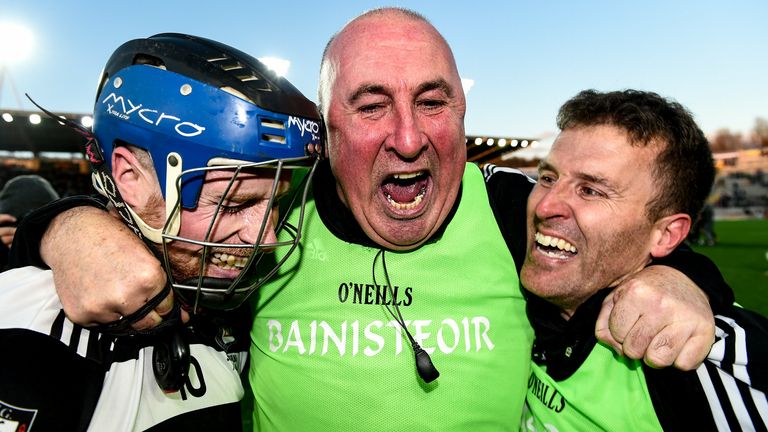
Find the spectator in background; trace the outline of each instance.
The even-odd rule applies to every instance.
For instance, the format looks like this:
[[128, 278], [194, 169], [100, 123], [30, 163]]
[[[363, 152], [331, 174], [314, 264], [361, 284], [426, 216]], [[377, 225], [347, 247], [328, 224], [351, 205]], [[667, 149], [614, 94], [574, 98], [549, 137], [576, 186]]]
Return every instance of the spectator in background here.
[[0, 192], [0, 271], [6, 268], [8, 252], [14, 237], [17, 224], [31, 211], [59, 198], [58, 194], [46, 179], [37, 175], [19, 175], [8, 181]]
[[708, 198], [703, 207], [699, 216], [693, 224], [687, 237], [688, 244], [702, 246], [714, 246], [716, 243], [716, 235], [714, 229], [714, 204], [721, 200], [720, 194], [712, 193]]
[[698, 245], [714, 246], [716, 242], [716, 236], [714, 230], [714, 206], [709, 202], [707, 202], [702, 210], [701, 214], [696, 224], [699, 233]]

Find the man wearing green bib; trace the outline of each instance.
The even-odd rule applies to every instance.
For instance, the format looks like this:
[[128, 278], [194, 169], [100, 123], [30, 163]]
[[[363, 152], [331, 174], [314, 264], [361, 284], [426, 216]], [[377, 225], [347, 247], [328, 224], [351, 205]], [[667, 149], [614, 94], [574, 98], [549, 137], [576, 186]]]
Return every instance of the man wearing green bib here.
[[563, 105], [558, 116], [559, 135], [546, 159], [540, 163], [538, 182], [531, 193], [528, 205], [528, 252], [520, 275], [524, 288], [532, 294], [528, 298], [528, 314], [535, 331], [532, 371], [528, 382], [527, 407], [520, 430], [539, 431], [767, 430], [768, 406], [766, 402], [768, 319], [730, 304], [715, 308], [716, 340], [705, 362], [694, 371], [651, 368], [641, 362], [623, 357], [595, 339], [594, 330], [601, 305], [617, 285], [645, 267], [653, 259], [664, 257], [683, 241], [709, 193], [715, 172], [708, 142], [684, 107], [652, 93], [631, 90], [606, 93], [584, 91]]

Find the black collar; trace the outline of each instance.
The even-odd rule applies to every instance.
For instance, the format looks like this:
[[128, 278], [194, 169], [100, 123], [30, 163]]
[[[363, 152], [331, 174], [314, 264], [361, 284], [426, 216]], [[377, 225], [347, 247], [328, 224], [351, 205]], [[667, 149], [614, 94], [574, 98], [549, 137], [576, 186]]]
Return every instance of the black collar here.
[[[357, 222], [352, 213], [343, 203], [339, 197], [336, 188], [336, 182], [331, 170], [327, 160], [320, 163], [313, 180], [313, 193], [318, 213], [324, 225], [337, 237], [347, 242], [380, 249], [380, 246], [371, 240], [365, 233]], [[438, 241], [455, 214], [461, 199], [461, 188], [455, 202], [448, 216], [440, 228], [428, 242]], [[360, 175], [367, 175], [365, 172]]]
[[535, 333], [535, 337], [532, 355], [534, 361], [540, 365], [546, 365], [548, 375], [556, 381], [560, 381], [568, 378], [577, 370], [586, 359], [597, 342], [595, 334], [595, 324], [605, 297], [610, 293], [611, 289], [603, 289], [596, 293], [578, 308], [570, 320], [566, 320], [562, 317], [558, 308], [544, 300], [528, 292], [527, 305], [527, 314]]

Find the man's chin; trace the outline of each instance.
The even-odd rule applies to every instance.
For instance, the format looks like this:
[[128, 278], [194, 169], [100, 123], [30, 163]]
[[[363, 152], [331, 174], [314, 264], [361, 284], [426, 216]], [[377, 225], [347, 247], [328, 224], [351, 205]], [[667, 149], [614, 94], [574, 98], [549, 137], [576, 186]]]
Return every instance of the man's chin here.
[[406, 250], [415, 249], [430, 239], [440, 227], [438, 218], [431, 214], [426, 213], [414, 218], [400, 219], [390, 218], [374, 221], [363, 229], [371, 240], [383, 247], [395, 250]]
[[520, 272], [520, 282], [526, 290], [540, 297], [545, 297], [545, 292], [543, 289], [547, 280], [545, 272], [536, 271], [538, 270], [534, 267], [525, 262]]
[[[397, 235], [377, 236], [368, 236], [381, 246], [389, 249], [401, 251], [410, 250], [417, 248], [429, 239], [433, 233], [427, 230], [399, 230], [396, 229], [388, 231], [393, 231], [397, 233]], [[409, 226], [408, 228], [413, 228]]]

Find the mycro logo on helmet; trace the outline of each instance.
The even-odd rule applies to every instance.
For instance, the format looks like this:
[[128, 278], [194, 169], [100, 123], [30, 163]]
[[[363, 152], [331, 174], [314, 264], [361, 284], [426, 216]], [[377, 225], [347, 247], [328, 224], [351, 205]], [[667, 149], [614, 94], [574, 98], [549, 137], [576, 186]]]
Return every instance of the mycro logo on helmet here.
[[[117, 95], [113, 92], [108, 95], [102, 102], [102, 104], [107, 104], [107, 113], [127, 121], [134, 112], [144, 121], [155, 126], [159, 126], [161, 122], [174, 122], [174, 130], [180, 135], [186, 137], [193, 137], [201, 134], [207, 128], [191, 122], [183, 121], [178, 117], [165, 113], [159, 113], [157, 109], [143, 108], [143, 104], [136, 105], [129, 99]], [[130, 108], [126, 107], [126, 102]], [[120, 109], [115, 109], [116, 105]]]
[[315, 140], [319, 139], [319, 123], [308, 119], [304, 119], [292, 116], [289, 116], [288, 121], [288, 127], [294, 125], [298, 127], [303, 138], [305, 131], [312, 134], [312, 139]]

